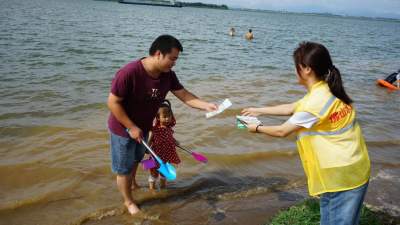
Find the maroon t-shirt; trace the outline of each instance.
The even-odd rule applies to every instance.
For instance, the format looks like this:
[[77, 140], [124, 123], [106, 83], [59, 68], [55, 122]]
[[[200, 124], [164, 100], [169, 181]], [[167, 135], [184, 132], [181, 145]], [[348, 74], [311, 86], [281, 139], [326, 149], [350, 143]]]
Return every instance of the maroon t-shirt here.
[[[121, 98], [123, 98], [122, 105], [130, 119], [140, 128], [145, 132], [147, 132], [151, 129], [153, 121], [157, 113], [159, 107], [161, 103], [165, 98], [168, 92], [183, 89], [183, 87], [176, 76], [175, 72], [171, 71], [165, 73], [161, 73], [158, 79], [153, 78], [148, 75], [143, 66], [141, 60], [137, 60], [126, 65], [119, 70], [112, 81], [111, 89], [111, 93]], [[117, 135], [125, 137], [129, 137], [125, 127], [118, 121], [111, 112], [108, 121], [108, 126], [111, 132]]]

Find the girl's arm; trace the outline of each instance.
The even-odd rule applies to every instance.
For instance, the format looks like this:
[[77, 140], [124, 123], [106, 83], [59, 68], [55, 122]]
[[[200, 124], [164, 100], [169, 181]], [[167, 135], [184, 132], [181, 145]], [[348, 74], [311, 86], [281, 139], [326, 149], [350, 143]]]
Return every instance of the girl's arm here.
[[270, 136], [277, 137], [285, 137], [294, 132], [302, 128], [301, 126], [297, 126], [287, 121], [286, 122], [280, 125], [274, 126], [265, 126], [261, 125], [251, 124], [248, 125], [248, 129], [250, 132], [254, 132], [263, 133]]
[[153, 139], [153, 135], [152, 131], [149, 131], [149, 132], [148, 136], [149, 134], [148, 139], [148, 145], [151, 146], [152, 144]]
[[291, 103], [289, 104], [285, 104], [274, 106], [273, 106], [258, 108], [250, 107], [252, 108], [246, 108], [242, 110], [242, 115], [247, 116], [257, 116], [265, 114], [266, 115], [281, 115], [279, 116], [291, 115], [294, 113], [295, 107], [295, 103]]

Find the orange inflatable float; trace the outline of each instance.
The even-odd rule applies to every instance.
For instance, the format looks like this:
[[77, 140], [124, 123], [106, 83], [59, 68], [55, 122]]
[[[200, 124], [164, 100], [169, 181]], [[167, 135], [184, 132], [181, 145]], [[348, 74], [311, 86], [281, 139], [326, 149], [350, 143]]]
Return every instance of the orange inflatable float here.
[[400, 90], [400, 88], [399, 88], [392, 84], [382, 79], [378, 79], [377, 82], [378, 85], [385, 87], [391, 90]]

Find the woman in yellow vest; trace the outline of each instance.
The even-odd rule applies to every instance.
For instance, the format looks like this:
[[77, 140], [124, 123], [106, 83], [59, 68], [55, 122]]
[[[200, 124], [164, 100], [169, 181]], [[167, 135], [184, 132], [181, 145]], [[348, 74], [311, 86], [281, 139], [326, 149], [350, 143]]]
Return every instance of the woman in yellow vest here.
[[366, 145], [356, 118], [356, 113], [351, 99], [346, 93], [342, 84], [340, 72], [333, 64], [328, 50], [321, 44], [309, 42], [302, 42], [294, 52], [293, 56], [295, 64], [297, 77], [300, 84], [306, 87], [307, 93], [303, 98], [294, 103], [262, 108], [247, 108], [242, 111], [242, 115], [257, 116], [264, 114], [271, 115], [292, 115], [283, 125], [273, 126], [256, 125], [252, 124], [248, 125], [248, 131], [262, 133], [277, 137], [285, 137], [293, 132], [297, 132], [297, 144], [299, 153], [306, 176], [310, 195], [315, 196], [320, 195], [321, 225], [358, 225], [360, 211], [368, 185], [370, 174], [370, 162]]

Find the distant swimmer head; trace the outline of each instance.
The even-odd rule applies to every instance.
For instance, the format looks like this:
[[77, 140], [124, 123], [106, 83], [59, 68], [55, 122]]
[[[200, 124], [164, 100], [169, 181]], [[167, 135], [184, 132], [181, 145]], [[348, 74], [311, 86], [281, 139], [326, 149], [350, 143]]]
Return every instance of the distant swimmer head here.
[[235, 28], [231, 27], [229, 33], [230, 36], [234, 36], [235, 34]]
[[252, 29], [249, 29], [245, 36], [246, 39], [248, 40], [252, 40], [254, 37], [252, 31]]

